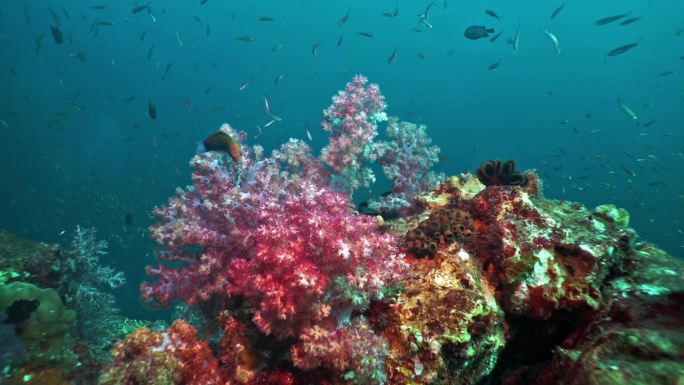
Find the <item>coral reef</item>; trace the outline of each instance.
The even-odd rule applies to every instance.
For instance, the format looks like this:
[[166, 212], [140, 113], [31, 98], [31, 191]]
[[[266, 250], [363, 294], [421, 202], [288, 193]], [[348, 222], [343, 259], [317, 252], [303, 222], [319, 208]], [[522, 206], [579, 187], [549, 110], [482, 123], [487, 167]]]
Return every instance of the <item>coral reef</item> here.
[[[384, 119], [384, 97], [364, 77], [356, 77], [325, 112], [323, 127], [332, 137], [319, 160], [305, 143], [293, 139], [266, 157], [260, 147], [245, 144], [246, 136], [225, 124], [220, 131], [238, 140], [243, 155], [237, 163], [214, 151], [193, 157], [193, 186], [178, 190], [165, 206], [154, 210], [159, 222], [152, 227], [152, 237], [160, 244], [159, 258], [172, 264], [147, 268], [156, 281], [141, 285], [141, 296], [152, 306], [167, 306], [180, 299], [194, 310], [182, 313], [196, 319], [209, 343], [199, 340], [195, 329], [183, 320], [161, 333], [142, 328], [114, 347], [115, 362], [102, 374], [100, 384], [412, 384], [507, 384], [573, 384], [682, 383], [684, 342], [682, 305], [684, 301], [683, 264], [650, 244], [638, 242], [626, 211], [607, 204], [590, 210], [577, 203], [545, 199], [537, 173], [516, 171], [514, 162], [486, 161], [476, 175], [464, 174], [450, 178], [427, 194], [411, 197], [433, 183], [428, 171], [437, 153], [426, 137], [405, 138], [415, 126], [391, 120], [395, 144], [374, 143], [378, 123]], [[393, 220], [357, 214], [351, 207], [350, 193], [372, 181], [371, 162], [377, 160], [394, 179], [397, 196], [414, 207]], [[410, 157], [428, 156], [426, 164]], [[420, 170], [421, 176], [410, 177], [410, 170]]]

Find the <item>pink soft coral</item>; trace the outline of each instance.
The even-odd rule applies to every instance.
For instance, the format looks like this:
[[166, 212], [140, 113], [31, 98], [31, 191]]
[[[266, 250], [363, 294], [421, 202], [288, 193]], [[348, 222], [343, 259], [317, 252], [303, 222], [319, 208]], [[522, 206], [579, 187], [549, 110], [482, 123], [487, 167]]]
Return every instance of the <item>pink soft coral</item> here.
[[[375, 218], [353, 214], [348, 197], [321, 183], [323, 179], [314, 177], [316, 163], [301, 155], [309, 150], [303, 141], [289, 144], [269, 158], [260, 158], [258, 148], [251, 149], [243, 145], [244, 159], [237, 165], [223, 155], [214, 153], [197, 155], [192, 159], [194, 187], [179, 191], [166, 206], [155, 211], [161, 222], [152, 227], [152, 236], [164, 247], [159, 255], [163, 259], [184, 262], [182, 267], [159, 266], [147, 269], [150, 275], [158, 277], [158, 282], [142, 284], [142, 297], [160, 305], [167, 305], [175, 298], [182, 298], [190, 305], [216, 297], [242, 296], [254, 311], [253, 320], [262, 332], [282, 338], [296, 336], [314, 324], [332, 318], [342, 322], [353, 311], [363, 311], [372, 298], [381, 298], [385, 287], [396, 284], [406, 270], [395, 236], [380, 230]], [[299, 154], [295, 161], [292, 154]]]
[[330, 143], [322, 151], [321, 157], [341, 179], [340, 182], [346, 190], [352, 192], [360, 187], [367, 187], [376, 180], [369, 163], [374, 161], [377, 156], [373, 140], [378, 134], [377, 127], [379, 123], [387, 120], [385, 99], [377, 84], [368, 84], [368, 79], [361, 75], [357, 75], [347, 84], [345, 89], [334, 96], [332, 105], [323, 112], [324, 117], [322, 128], [330, 134]]

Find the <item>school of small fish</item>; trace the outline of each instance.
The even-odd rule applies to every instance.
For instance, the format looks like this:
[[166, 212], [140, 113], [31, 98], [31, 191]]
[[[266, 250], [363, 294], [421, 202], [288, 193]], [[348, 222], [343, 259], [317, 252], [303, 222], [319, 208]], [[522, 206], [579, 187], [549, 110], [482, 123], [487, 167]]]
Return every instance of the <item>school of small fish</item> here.
[[[278, 55], [299, 55], [302, 65], [321, 62], [344, 53], [350, 45], [373, 44], [379, 40], [392, 38], [386, 26], [393, 26], [398, 34], [405, 33], [426, 38], [448, 30], [459, 48], [445, 47], [440, 51], [429, 44], [414, 48], [398, 37], [376, 56], [368, 54], [369, 65], [394, 71], [404, 64], [430, 66], [437, 55], [452, 57], [455, 61], [470, 55], [468, 48], [483, 49], [492, 54], [480, 61], [483, 76], [498, 77], [514, 69], [513, 60], [520, 61], [532, 51], [546, 60], [559, 62], [571, 55], [583, 55], [581, 41], [559, 26], [571, 18], [582, 19], [574, 22], [582, 32], [596, 37], [596, 59], [605, 63], [620, 63], [658, 45], [653, 37], [639, 35], [639, 28], [650, 20], [647, 14], [639, 14], [621, 8], [608, 15], [586, 15], [577, 2], [561, 1], [544, 5], [544, 23], [533, 22], [483, 4], [477, 14], [462, 14], [446, 0], [414, 2], [404, 1], [384, 2], [375, 15], [362, 14], [359, 6], [342, 4], [330, 5], [331, 15], [320, 15], [320, 20], [305, 20], [272, 10], [246, 16], [244, 11], [226, 11], [230, 6], [204, 0], [191, 1], [198, 7], [187, 15], [188, 25], [161, 28], [171, 5], [159, 0], [134, 0], [124, 5], [115, 3], [85, 4], [69, 8], [28, 3], [22, 7], [23, 22], [31, 26], [44, 19], [40, 33], [29, 37], [30, 54], [40, 56], [53, 49], [76, 67], [105, 62], [114, 67], [128, 58], [103, 58], [83, 50], [77, 31], [85, 29], [91, 38], [112, 38], [128, 28], [137, 27], [128, 55], [137, 55], [148, 63], [161, 83], [173, 82], [174, 77], [190, 76], [179, 71], [169, 50], [180, 56], [197, 54], [194, 40], [201, 36], [211, 39], [214, 50], [261, 50], [272, 57], [263, 63], [249, 63], [259, 71], [242, 71], [229, 89], [213, 84], [202, 84], [197, 92], [178, 96], [175, 107], [161, 102], [159, 94], [122, 94], [108, 97], [108, 102], [139, 111], [139, 119], [130, 125], [134, 128], [155, 127], [166, 121], [164, 113], [176, 108], [191, 114], [201, 111], [201, 96], [216, 97], [218, 101], [206, 110], [220, 114], [232, 111], [238, 116], [234, 102], [224, 102], [228, 98], [248, 99], [264, 111], [255, 118], [249, 136], [256, 138], [287, 125], [298, 131], [291, 135], [311, 142], [318, 138], [307, 122], [290, 122], [288, 111], [277, 103], [282, 97], [278, 92], [295, 84], [311, 81], [299, 78], [287, 68], [278, 68]], [[646, 139], [668, 140], [674, 133], [654, 133], [659, 126], [648, 104], [635, 95], [614, 95], [605, 107], [617, 124], [639, 131], [634, 134], [643, 141], [644, 155], [632, 149], [624, 149], [620, 160], [601, 153], [575, 160], [563, 147], [551, 152], [539, 167], [544, 179], [560, 181], [557, 195], [598, 188], [617, 195], [617, 182], [600, 181], [602, 175], [621, 175], [632, 195], [634, 206], [646, 211], [655, 210], [648, 202], [648, 194], [668, 191], [675, 196], [680, 210], [684, 207], [684, 194], [677, 194], [670, 181], [661, 175], [670, 170], [670, 162], [684, 160], [684, 146], [663, 158]], [[577, 117], [565, 110], [552, 124], [588, 141], [608, 135], [609, 129], [593, 123], [591, 111]], [[48, 123], [50, 130], [64, 130], [68, 120], [78, 113], [93, 109], [78, 90], [70, 91], [60, 75], [58, 82], [70, 110], [58, 111]], [[305, 35], [303, 44], [291, 42], [286, 36], [268, 34], [269, 28], [288, 23], [316, 23], [318, 29], [329, 31], [333, 36]], [[656, 70], [653, 75], [664, 81], [677, 78], [684, 56], [684, 49]], [[203, 142], [207, 149], [221, 148], [239, 162], [237, 141], [215, 134]], [[180, 133], [157, 133], [148, 142], [156, 150], [164, 140], [180, 140]], [[17, 124], [18, 114], [10, 112], [8, 116], [0, 116], [0, 128], [8, 129]], [[682, 20], [674, 20], [670, 30], [673, 39], [684, 35]], [[221, 71], [233, 71], [229, 63], [210, 63], [211, 70], [221, 77]], [[683, 224], [676, 221], [672, 237], [683, 238]], [[124, 223], [129, 227], [135, 222], [127, 207]], [[122, 201], [120, 196], [98, 196], [101, 201]], [[131, 133], [122, 140], [127, 144], [134, 143], [137, 135]], [[570, 164], [580, 165], [582, 174], [572, 174]], [[191, 73], [206, 70], [205, 66], [195, 63]], [[64, 167], [60, 162], [54, 164], [54, 172], [61, 172]], [[10, 64], [12, 77], [21, 68]], [[549, 89], [546, 93], [551, 98], [557, 90]], [[420, 67], [419, 71], [432, 71], [431, 67]], [[207, 131], [196, 134], [200, 140]], [[58, 197], [61, 207], [67, 202]], [[226, 24], [231, 34], [225, 36]], [[92, 179], [105, 177], [93, 174]]]

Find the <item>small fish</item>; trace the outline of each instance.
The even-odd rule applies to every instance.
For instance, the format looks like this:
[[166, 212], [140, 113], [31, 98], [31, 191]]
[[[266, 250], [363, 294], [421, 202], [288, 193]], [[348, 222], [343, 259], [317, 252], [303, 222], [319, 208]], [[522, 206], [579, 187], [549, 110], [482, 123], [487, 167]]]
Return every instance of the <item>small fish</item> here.
[[184, 99], [183, 102], [184, 107], [186, 110], [187, 111], [192, 113], [194, 110], [194, 109], [190, 103], [187, 99]]
[[42, 44], [42, 40], [44, 36], [44, 34], [40, 34], [34, 41], [35, 45], [35, 53], [37, 56], [40, 52], [43, 46]]
[[632, 110], [619, 99], [617, 99], [617, 102], [619, 106], [623, 111], [626, 115], [627, 115], [633, 120], [638, 120], [638, 117], [634, 111]]
[[311, 52], [314, 57], [316, 57], [319, 49], [320, 45], [319, 43], [315, 43], [312, 47]]
[[640, 41], [636, 41], [638, 42], [632, 43], [618, 47], [608, 52], [607, 56], [612, 57], [612, 56], [616, 56], [624, 53], [630, 50], [638, 45]]
[[658, 187], [660, 186], [665, 187], [669, 187], [669, 185], [663, 182], [652, 182], [647, 185], [650, 187]]
[[84, 52], [80, 51], [76, 53], [70, 53], [69, 56], [72, 57], [79, 59], [80, 62], [85, 63], [87, 56]]
[[152, 45], [149, 49], [148, 51], [147, 58], [148, 61], [151, 60], [154, 49], [154, 45]]
[[273, 82], [273, 84], [277, 86], [280, 80], [285, 79], [283, 78], [287, 77], [287, 74], [283, 74], [278, 74], [275, 78]]
[[263, 16], [259, 18], [258, 21], [263, 22], [271, 22], [275, 21], [275, 19], [271, 17], [265, 16]]
[[425, 54], [421, 52], [417, 52], [417, 54], [416, 54], [420, 59], [425, 60], [426, 58]]
[[631, 13], [631, 11], [629, 12], [618, 15], [611, 16], [600, 19], [595, 22], [595, 25], [599, 26], [608, 24], [614, 22], [623, 18], [627, 16]]
[[266, 114], [273, 120], [276, 121], [282, 121], [282, 118], [277, 115], [274, 114], [271, 110], [270, 103], [266, 95], [263, 95], [263, 96], [265, 107]]
[[552, 19], [554, 19], [563, 9], [565, 5], [565, 3], [564, 3], [559, 6], [559, 7], [554, 10], [550, 17]]
[[113, 22], [109, 21], [100, 21], [102, 22], [98, 22], [97, 25], [102, 26], [112, 26], [114, 25]]
[[668, 70], [666, 71], [665, 71], [661, 73], [660, 74], [661, 77], [669, 76], [675, 73], [675, 71], [673, 70]]
[[342, 33], [337, 41], [336, 45], [337, 47], [341, 47], [343, 42], [343, 38], [344, 36]]
[[398, 0], [393, 11], [391, 12], [384, 12], [381, 14], [387, 17], [394, 17], [398, 16], [399, 12], [398, 7]]
[[205, 5], [208, 1], [209, 0], [201, 0], [200, 3], [201, 6]]
[[56, 27], [52, 26], [50, 26], [51, 33], [56, 44], [62, 44], [64, 39], [63, 40], [63, 35], [60, 29]]
[[493, 63], [488, 66], [488, 70], [491, 71], [496, 71], [499, 67], [502, 61], [501, 59], [497, 62]]
[[504, 32], [502, 31], [493, 36], [490, 40], [490, 42], [494, 43], [502, 34]]
[[544, 30], [543, 33], [547, 35], [553, 44], [556, 52], [558, 53], [556, 54], [560, 54], [561, 52], [560, 44], [556, 36], [547, 30]]
[[128, 226], [132, 226], [133, 224], [133, 215], [129, 212], [127, 212], [124, 217], [124, 223]]
[[484, 26], [479, 26], [475, 25], [467, 28], [464, 32], [464, 36], [468, 39], [473, 40], [477, 40], [483, 38], [488, 37], [490, 33], [494, 33], [496, 31], [492, 28], [488, 28]]
[[92, 6], [91, 9], [96, 10], [103, 10], [107, 8], [107, 6], [105, 5], [95, 5], [97, 6]]
[[127, 98], [124, 102], [125, 103], [129, 103], [135, 100], [136, 98], [135, 96], [131, 96]]
[[342, 26], [347, 22], [351, 12], [352, 8], [350, 7], [349, 7], [347, 12], [344, 16], [344, 17], [340, 19], [337, 23], [338, 26]]
[[308, 139], [311, 141], [313, 140], [312, 137], [312, 135], [308, 124], [306, 124], [305, 127], [305, 131]]
[[356, 33], [362, 36], [364, 36], [368, 38], [372, 38], [374, 37], [373, 33], [367, 32], [358, 32]]
[[620, 23], [621, 26], [625, 26], [631, 24], [640, 20], [642, 18], [640, 17], [635, 17], [627, 19]]
[[494, 18], [498, 20], [496, 21], [500, 21], [501, 18], [495, 11], [491, 10], [487, 10], [486, 9], [485, 14]]
[[387, 60], [388, 64], [393, 62], [396, 58], [397, 52], [397, 48], [395, 48], [388, 58]]
[[222, 131], [217, 132], [212, 134], [203, 141], [204, 142], [199, 143], [196, 151], [199, 153], [203, 153], [211, 151], [222, 152], [228, 153], [235, 163], [239, 163], [242, 156], [241, 148], [239, 142], [230, 135]]
[[135, 7], [131, 9], [131, 13], [134, 14], [136, 14], [147, 9], [149, 6], [149, 4], [145, 5], [140, 5]]
[[139, 40], [140, 42], [144, 41], [145, 37], [146, 37], [147, 31], [143, 31], [140, 36]]
[[637, 174], [633, 171], [624, 165], [622, 163], [620, 166], [623, 171], [628, 175], [632, 177], [636, 177]]
[[516, 32], [513, 39], [509, 41], [513, 48], [513, 52], [516, 53], [518, 52], [519, 46], [519, 39], [520, 27], [520, 23], [518, 23], [518, 28], [517, 26]]
[[650, 120], [650, 121], [642, 125], [643, 128], [646, 128], [650, 126], [656, 122], [656, 120]]
[[247, 42], [251, 42], [255, 40], [255, 37], [251, 36], [244, 35], [246, 36], [240, 36], [236, 38], [236, 40], [241, 41]]
[[151, 100], [149, 100], [148, 103], [148, 112], [150, 119], [155, 120], [157, 117], [157, 113], [156, 106], [153, 104]]
[[419, 23], [429, 29], [433, 28], [432, 24], [429, 21], [429, 15], [431, 7], [434, 5], [434, 1], [431, 1], [426, 7], [425, 11], [421, 14], [419, 16]]
[[250, 85], [253, 80], [253, 79], [250, 78], [241, 84], [239, 88], [239, 91], [243, 91]]
[[284, 44], [280, 43], [274, 45], [271, 49], [272, 52], [276, 52], [284, 48]]
[[176, 36], [178, 45], [181, 47], [183, 46], [183, 43], [180, 36], [178, 31], [176, 29]]

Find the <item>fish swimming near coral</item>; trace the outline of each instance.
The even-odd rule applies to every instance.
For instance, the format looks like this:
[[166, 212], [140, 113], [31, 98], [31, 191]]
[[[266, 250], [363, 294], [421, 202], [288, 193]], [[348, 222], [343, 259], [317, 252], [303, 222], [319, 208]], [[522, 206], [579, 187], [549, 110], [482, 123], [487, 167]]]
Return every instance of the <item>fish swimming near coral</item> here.
[[464, 32], [464, 36], [468, 39], [472, 40], [476, 40], [487, 37], [492, 33], [496, 31], [492, 28], [488, 28], [484, 26], [480, 26], [474, 25], [476, 26], [471, 26], [467, 28]]
[[203, 153], [211, 151], [222, 152], [228, 153], [236, 164], [240, 162], [242, 155], [241, 148], [239, 142], [230, 135], [221, 131], [219, 131], [212, 134], [202, 142], [198, 144], [197, 153]]

